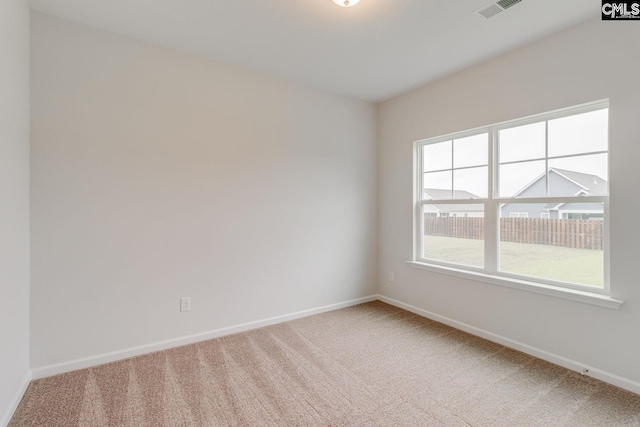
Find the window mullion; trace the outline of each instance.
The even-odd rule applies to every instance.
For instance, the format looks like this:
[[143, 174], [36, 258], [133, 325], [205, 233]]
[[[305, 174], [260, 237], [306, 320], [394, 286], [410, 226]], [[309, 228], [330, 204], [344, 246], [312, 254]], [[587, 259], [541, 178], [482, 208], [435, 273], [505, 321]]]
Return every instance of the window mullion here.
[[451, 143], [451, 198], [456, 198], [454, 197], [455, 191], [455, 186], [454, 188], [455, 183], [454, 180], [455, 160], [454, 154], [455, 152], [454, 145], [455, 147], [455, 140], [452, 140]]
[[550, 193], [549, 170], [549, 122], [547, 119], [545, 122], [545, 175], [546, 191], [546, 195], [550, 197]]
[[485, 268], [488, 272], [492, 273], [497, 271], [498, 259], [497, 260], [498, 250], [498, 244], [497, 211], [495, 202], [493, 201], [496, 195], [498, 178], [497, 166], [497, 142], [496, 133], [494, 128], [490, 128], [488, 134], [488, 195], [488, 200], [485, 204], [484, 235], [485, 247]]

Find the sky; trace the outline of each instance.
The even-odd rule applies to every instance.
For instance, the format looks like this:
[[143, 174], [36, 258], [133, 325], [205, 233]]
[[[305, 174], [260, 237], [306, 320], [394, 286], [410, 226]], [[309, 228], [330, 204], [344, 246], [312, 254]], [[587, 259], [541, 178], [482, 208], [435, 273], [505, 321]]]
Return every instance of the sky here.
[[[608, 154], [583, 154], [607, 150], [608, 144], [608, 109], [604, 109], [548, 121], [548, 154], [550, 158], [557, 156], [573, 156], [559, 159], [549, 159], [549, 166], [595, 175], [608, 180]], [[479, 135], [423, 146], [424, 188], [451, 189], [468, 191], [480, 197], [488, 197], [488, 134]], [[499, 196], [510, 197], [537, 178], [545, 172], [545, 160], [533, 160], [545, 157], [545, 121], [501, 130], [498, 137], [499, 149]], [[501, 163], [518, 162], [507, 164]]]

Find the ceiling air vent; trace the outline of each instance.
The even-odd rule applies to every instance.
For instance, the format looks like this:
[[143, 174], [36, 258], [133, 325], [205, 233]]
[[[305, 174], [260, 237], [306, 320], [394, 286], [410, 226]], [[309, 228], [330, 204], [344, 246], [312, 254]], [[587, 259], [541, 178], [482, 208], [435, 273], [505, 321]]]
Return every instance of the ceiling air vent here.
[[503, 11], [504, 10], [495, 4], [493, 4], [479, 11], [480, 14], [486, 18], [490, 18], [494, 16]]
[[488, 19], [521, 2], [523, 0], [498, 0], [498, 1], [487, 6], [479, 10], [478, 13]]
[[523, 0], [500, 0], [495, 3], [504, 9], [507, 9], [522, 1]]

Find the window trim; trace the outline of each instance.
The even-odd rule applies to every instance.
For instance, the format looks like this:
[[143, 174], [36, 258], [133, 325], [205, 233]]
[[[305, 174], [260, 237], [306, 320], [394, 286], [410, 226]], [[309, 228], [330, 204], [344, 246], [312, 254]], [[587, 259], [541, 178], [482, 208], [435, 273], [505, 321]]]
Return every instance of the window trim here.
[[617, 309], [624, 304], [624, 301], [612, 297], [606, 294], [596, 293], [569, 288], [556, 286], [544, 283], [525, 280], [518, 278], [503, 277], [486, 273], [482, 271], [475, 271], [475, 269], [457, 266], [449, 266], [413, 261], [406, 261], [407, 266], [413, 268], [462, 278], [505, 287], [513, 289], [535, 293], [612, 309]]
[[[610, 108], [609, 99], [589, 103], [463, 131], [420, 140], [414, 142], [414, 209], [413, 258], [407, 264], [414, 267], [524, 290], [606, 306], [612, 308], [617, 308], [624, 302], [611, 297], [610, 274], [609, 190], [605, 196], [538, 197], [534, 198], [500, 197], [498, 190], [498, 159], [496, 137], [501, 130]], [[569, 203], [573, 201], [582, 203], [593, 202], [602, 202], [604, 207], [604, 287], [600, 288], [586, 285], [556, 281], [548, 279], [514, 274], [497, 270], [499, 238], [498, 234], [499, 206], [504, 203], [553, 203], [559, 201]], [[424, 200], [423, 193], [422, 146], [478, 135], [486, 132], [488, 136], [488, 198], [473, 199]], [[480, 204], [484, 205], [485, 220], [485, 266], [481, 268], [423, 258], [424, 233], [423, 208], [425, 204]], [[565, 157], [575, 157], [592, 153], [579, 153]], [[607, 182], [607, 191], [610, 184], [609, 176], [603, 177]], [[544, 158], [548, 167], [549, 156]], [[610, 154], [610, 148], [608, 144], [606, 153]]]

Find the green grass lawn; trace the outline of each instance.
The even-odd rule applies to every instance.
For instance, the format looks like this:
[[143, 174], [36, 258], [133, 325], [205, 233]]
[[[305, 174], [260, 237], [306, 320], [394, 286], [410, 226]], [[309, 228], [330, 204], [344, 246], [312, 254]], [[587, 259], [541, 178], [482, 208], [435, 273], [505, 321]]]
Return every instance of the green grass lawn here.
[[[501, 242], [500, 249], [501, 271], [550, 279], [559, 281], [577, 283], [603, 288], [604, 268], [603, 250], [594, 250], [567, 248], [548, 245]], [[425, 236], [424, 254], [425, 258], [480, 267], [484, 267], [484, 242], [480, 240], [455, 238], [435, 236]]]

